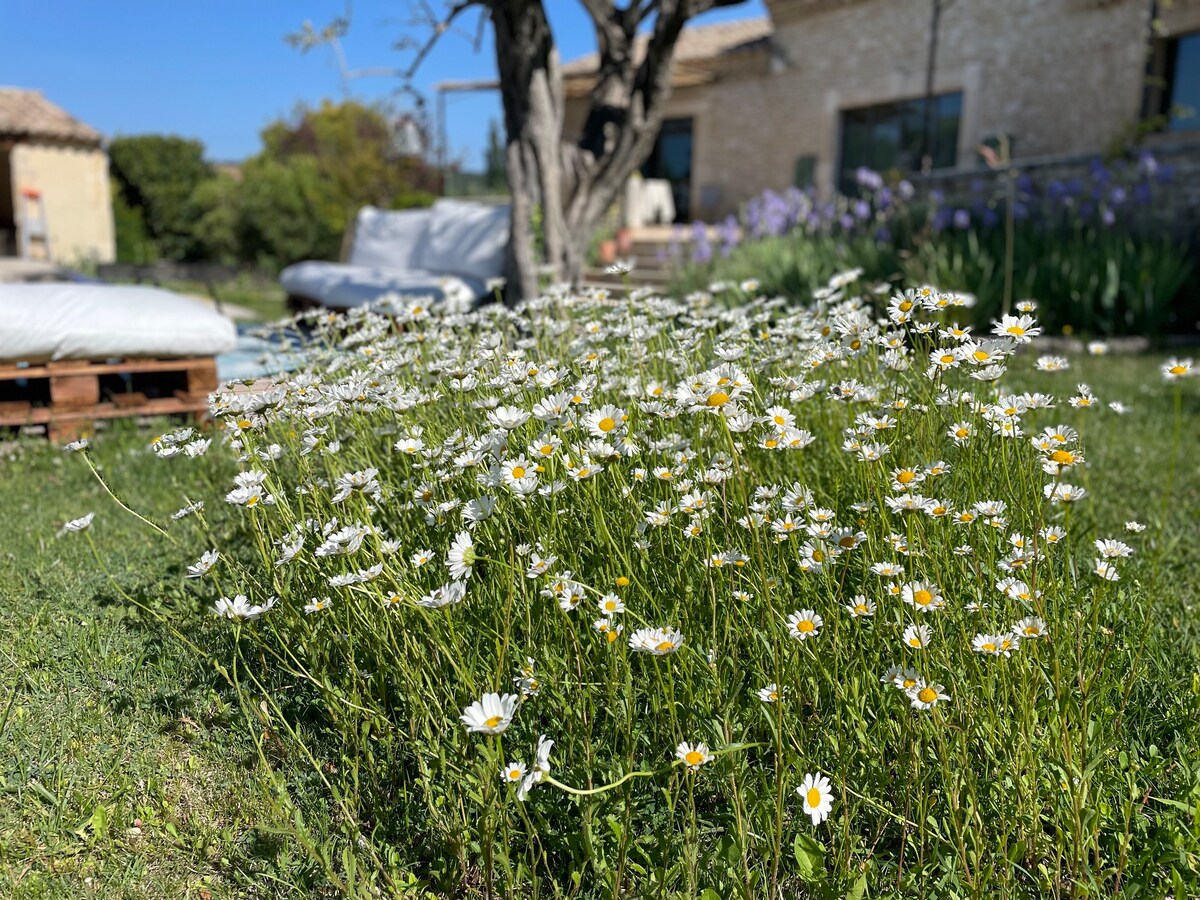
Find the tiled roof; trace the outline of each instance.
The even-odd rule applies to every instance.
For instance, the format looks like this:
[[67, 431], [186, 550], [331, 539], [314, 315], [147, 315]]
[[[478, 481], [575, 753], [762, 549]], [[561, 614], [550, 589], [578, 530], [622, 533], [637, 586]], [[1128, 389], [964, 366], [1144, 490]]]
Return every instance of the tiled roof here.
[[78, 120], [48, 100], [38, 91], [14, 88], [0, 87], [0, 137], [35, 137], [99, 145], [103, 139], [100, 132]]
[[[761, 17], [685, 28], [680, 35], [675, 50], [675, 63], [697, 63], [713, 59], [731, 51], [761, 40], [772, 34], [772, 24], [769, 18]], [[595, 74], [599, 64], [599, 52], [593, 52], [565, 63], [561, 69], [565, 78], [577, 78]], [[642, 33], [637, 36], [634, 49], [634, 60], [639, 63], [643, 58], [650, 34]]]

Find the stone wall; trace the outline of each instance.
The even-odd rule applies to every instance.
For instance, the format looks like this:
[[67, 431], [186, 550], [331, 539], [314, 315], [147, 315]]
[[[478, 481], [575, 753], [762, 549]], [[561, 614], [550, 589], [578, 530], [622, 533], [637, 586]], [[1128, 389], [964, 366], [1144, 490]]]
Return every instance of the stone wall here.
[[[1140, 176], [1153, 184], [1153, 210], [1138, 210], [1136, 198], [1126, 196], [1117, 212], [1122, 215], [1122, 208], [1137, 217], [1137, 223], [1182, 234], [1200, 248], [1200, 133], [1188, 140], [1150, 141], [1141, 149], [1148, 157], [1143, 161], [1138, 153], [1111, 161], [1092, 154], [1036, 158], [1019, 161], [1011, 169], [1016, 177], [1026, 176], [1034, 182], [1039, 195], [1044, 195], [1049, 185], [1082, 185], [1086, 194], [1096, 182], [1095, 167], [1099, 167], [1116, 186]], [[1007, 170], [976, 169], [938, 172], [910, 179], [920, 197], [928, 198], [935, 191], [946, 205], [968, 205], [978, 199], [1001, 195], [1006, 190]]]

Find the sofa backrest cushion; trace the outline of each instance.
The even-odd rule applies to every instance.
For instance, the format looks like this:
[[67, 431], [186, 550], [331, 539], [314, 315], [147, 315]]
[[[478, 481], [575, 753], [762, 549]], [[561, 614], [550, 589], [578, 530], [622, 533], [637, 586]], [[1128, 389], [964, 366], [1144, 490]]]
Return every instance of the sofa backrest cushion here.
[[368, 206], [359, 211], [356, 221], [352, 247], [347, 262], [354, 265], [403, 270], [426, 268], [423, 264], [433, 213], [431, 209], [384, 210]]
[[510, 209], [507, 205], [497, 206], [465, 201], [444, 199], [435, 202], [432, 211], [432, 221], [427, 241], [423, 248], [419, 267], [428, 271], [448, 273], [485, 280], [504, 276], [506, 251], [509, 237]]

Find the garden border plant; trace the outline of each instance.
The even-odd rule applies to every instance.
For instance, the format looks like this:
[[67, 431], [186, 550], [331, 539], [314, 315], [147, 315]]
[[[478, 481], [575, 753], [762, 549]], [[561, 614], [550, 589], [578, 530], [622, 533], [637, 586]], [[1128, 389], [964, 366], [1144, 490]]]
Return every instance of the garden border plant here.
[[1090, 336], [1139, 335], [1155, 340], [1190, 317], [1198, 304], [1193, 240], [1169, 214], [1168, 193], [1173, 190], [1174, 171], [1146, 151], [1135, 161], [1091, 162], [1084, 177], [1050, 178], [1017, 170], [1004, 170], [992, 191], [985, 172], [958, 198], [927, 186], [920, 193], [906, 180], [888, 184], [881, 174], [864, 169], [858, 171], [859, 195], [823, 199], [813, 190], [767, 191], [747, 204], [741, 217], [726, 217], [714, 247], [702, 226], [693, 227], [689, 258], [677, 237], [669, 255], [685, 266], [675, 286], [680, 292], [707, 287], [712, 281], [738, 283], [751, 277], [766, 291], [804, 300], [822, 285], [830, 270], [860, 267], [866, 278], [898, 284], [926, 283], [973, 294], [977, 300], [973, 323], [982, 327], [1011, 310], [1011, 302], [1022, 297], [1046, 298], [1039, 315], [1048, 334], [1067, 330]]

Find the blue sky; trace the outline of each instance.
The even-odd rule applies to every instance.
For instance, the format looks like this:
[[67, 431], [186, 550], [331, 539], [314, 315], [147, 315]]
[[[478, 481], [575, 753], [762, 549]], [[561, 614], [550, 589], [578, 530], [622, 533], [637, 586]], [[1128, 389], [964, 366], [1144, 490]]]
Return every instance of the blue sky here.
[[[266, 123], [291, 111], [299, 103], [341, 96], [337, 65], [328, 47], [302, 55], [282, 39], [308, 19], [321, 26], [344, 9], [341, 0], [204, 0], [198, 3], [167, 0], [10, 0], [2, 6], [4, 26], [0, 31], [0, 85], [40, 89], [50, 99], [109, 136], [164, 132], [201, 139], [213, 161], [237, 161], [258, 151], [258, 133]], [[344, 48], [351, 68], [397, 65], [407, 58], [393, 47], [402, 34], [422, 34], [408, 25], [415, 5], [408, 0], [357, 0]], [[498, 96], [491, 93], [451, 96], [447, 105], [450, 153], [471, 168], [480, 168], [489, 120], [501, 117]], [[495, 71], [489, 32], [478, 53], [468, 38], [448, 33], [424, 64], [415, 84], [425, 92], [438, 81], [489, 78]], [[593, 50], [595, 40], [578, 0], [545, 0], [564, 60]], [[363, 101], [389, 97], [395, 84], [384, 79], [362, 79], [351, 83], [352, 96]], [[762, 0], [749, 0], [741, 5], [707, 14], [698, 21], [710, 22], [764, 15]], [[472, 33], [479, 13], [474, 10], [459, 20]], [[436, 9], [444, 0], [428, 0]]]

